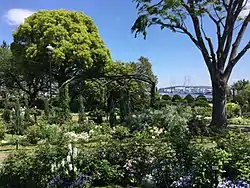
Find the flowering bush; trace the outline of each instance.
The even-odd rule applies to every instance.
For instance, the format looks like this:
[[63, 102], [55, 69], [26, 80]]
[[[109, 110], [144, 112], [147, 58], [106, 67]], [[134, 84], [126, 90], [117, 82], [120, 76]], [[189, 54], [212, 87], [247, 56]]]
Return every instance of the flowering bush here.
[[81, 134], [77, 134], [74, 132], [66, 132], [68, 133], [64, 133], [64, 137], [65, 137], [71, 142], [80, 142], [78, 141], [83, 142], [88, 142], [89, 138], [89, 137], [88, 133], [84, 132], [80, 133]]
[[88, 132], [95, 126], [97, 125], [92, 121], [87, 119], [85, 120], [83, 120], [85, 121], [81, 123], [71, 122], [62, 125], [61, 128], [64, 132], [74, 132], [78, 134], [82, 132]]

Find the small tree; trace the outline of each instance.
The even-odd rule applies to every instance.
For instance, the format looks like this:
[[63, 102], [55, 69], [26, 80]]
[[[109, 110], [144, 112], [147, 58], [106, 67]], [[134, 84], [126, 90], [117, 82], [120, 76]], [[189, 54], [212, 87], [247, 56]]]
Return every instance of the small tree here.
[[194, 97], [192, 95], [188, 94], [184, 99], [188, 104], [190, 104], [194, 102]]
[[30, 111], [27, 97], [25, 97], [24, 100], [25, 109], [24, 120], [29, 126], [31, 122]]
[[60, 88], [59, 91], [59, 112], [58, 117], [60, 122], [61, 120], [61, 123], [67, 121], [71, 120], [70, 108], [69, 101], [70, 103], [69, 91], [69, 87], [67, 83], [66, 85]]
[[165, 93], [162, 97], [163, 100], [167, 101], [171, 101], [172, 98], [170, 98], [172, 97], [166, 94]]
[[15, 132], [16, 134], [20, 134], [21, 132], [21, 125], [22, 121], [21, 116], [21, 112], [20, 108], [21, 108], [18, 97], [16, 100], [15, 107], [14, 111], [15, 110], [14, 122], [15, 126], [14, 124]]
[[[22, 125], [21, 110], [20, 111], [21, 107], [19, 102], [19, 98], [16, 99], [15, 107], [15, 111], [14, 116], [15, 114], [14, 124], [15, 134], [21, 134]], [[16, 141], [16, 149], [18, 149], [19, 142], [17, 138]]]
[[11, 112], [9, 108], [8, 101], [8, 99], [6, 99], [5, 104], [5, 106], [3, 114], [2, 114], [4, 122], [8, 124], [11, 122]]
[[47, 97], [45, 97], [44, 100], [44, 115], [46, 120], [49, 120], [50, 109], [49, 108], [49, 102]]
[[78, 121], [79, 123], [83, 123], [85, 118], [85, 113], [84, 115], [85, 111], [85, 110], [83, 98], [82, 94], [79, 95], [79, 100], [78, 98], [80, 106], [79, 113], [79, 117]]

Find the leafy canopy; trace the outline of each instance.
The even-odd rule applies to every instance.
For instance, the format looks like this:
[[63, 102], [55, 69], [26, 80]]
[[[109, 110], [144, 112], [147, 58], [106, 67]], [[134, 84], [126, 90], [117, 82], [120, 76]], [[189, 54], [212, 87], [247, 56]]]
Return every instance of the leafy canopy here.
[[40, 71], [49, 69], [47, 49], [45, 48], [50, 44], [54, 49], [52, 56], [52, 63], [53, 75], [60, 74], [61, 77], [68, 75], [76, 70], [81, 70], [85, 72], [97, 73], [103, 71], [104, 66], [108, 64], [111, 61], [110, 52], [105, 46], [104, 42], [99, 35], [98, 30], [91, 18], [79, 12], [64, 10], [42, 10], [28, 17], [23, 24], [21, 24], [13, 34], [14, 40], [12, 47], [13, 54], [21, 60], [28, 70], [32, 66], [38, 67], [40, 64]]

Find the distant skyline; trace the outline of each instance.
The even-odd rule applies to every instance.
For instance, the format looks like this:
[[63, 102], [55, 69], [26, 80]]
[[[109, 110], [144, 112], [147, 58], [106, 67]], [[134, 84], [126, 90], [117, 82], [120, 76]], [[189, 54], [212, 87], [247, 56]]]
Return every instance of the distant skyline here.
[[[153, 27], [148, 30], [148, 35], [146, 40], [141, 37], [135, 38], [131, 33], [130, 29], [136, 19], [137, 13], [134, 3], [130, 0], [121, 1], [113, 0], [107, 0], [103, 1], [97, 0], [74, 0], [70, 1], [62, 0], [10, 0], [1, 2], [0, 13], [0, 41], [6, 40], [9, 44], [12, 40], [12, 32], [26, 17], [39, 10], [44, 9], [64, 9], [81, 11], [92, 18], [97, 26], [101, 36], [110, 50], [112, 55], [112, 60], [119, 60], [127, 62], [132, 61], [136, 61], [140, 56], [144, 56], [148, 58], [152, 64], [154, 73], [156, 74], [159, 80], [158, 87], [165, 87], [173, 85], [184, 85], [186, 76], [186, 84], [193, 85], [210, 85], [210, 78], [203, 59], [199, 51], [186, 36], [165, 30], [162, 31], [159, 27]], [[250, 53], [248, 52], [236, 66], [231, 77], [230, 84], [241, 79], [250, 79]], [[207, 31], [212, 36], [215, 34], [211, 25], [207, 24]], [[250, 33], [248, 29], [244, 42], [250, 39]], [[189, 76], [189, 82], [187, 79]]]

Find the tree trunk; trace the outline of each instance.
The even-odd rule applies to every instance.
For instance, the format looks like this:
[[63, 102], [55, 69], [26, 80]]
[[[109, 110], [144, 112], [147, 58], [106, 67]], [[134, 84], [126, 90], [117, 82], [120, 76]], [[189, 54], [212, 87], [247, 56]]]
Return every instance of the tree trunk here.
[[213, 104], [212, 117], [211, 126], [214, 130], [218, 131], [223, 131], [227, 126], [226, 106], [226, 95], [227, 83], [225, 82], [220, 81], [216, 80], [217, 81], [212, 81], [213, 97]]

